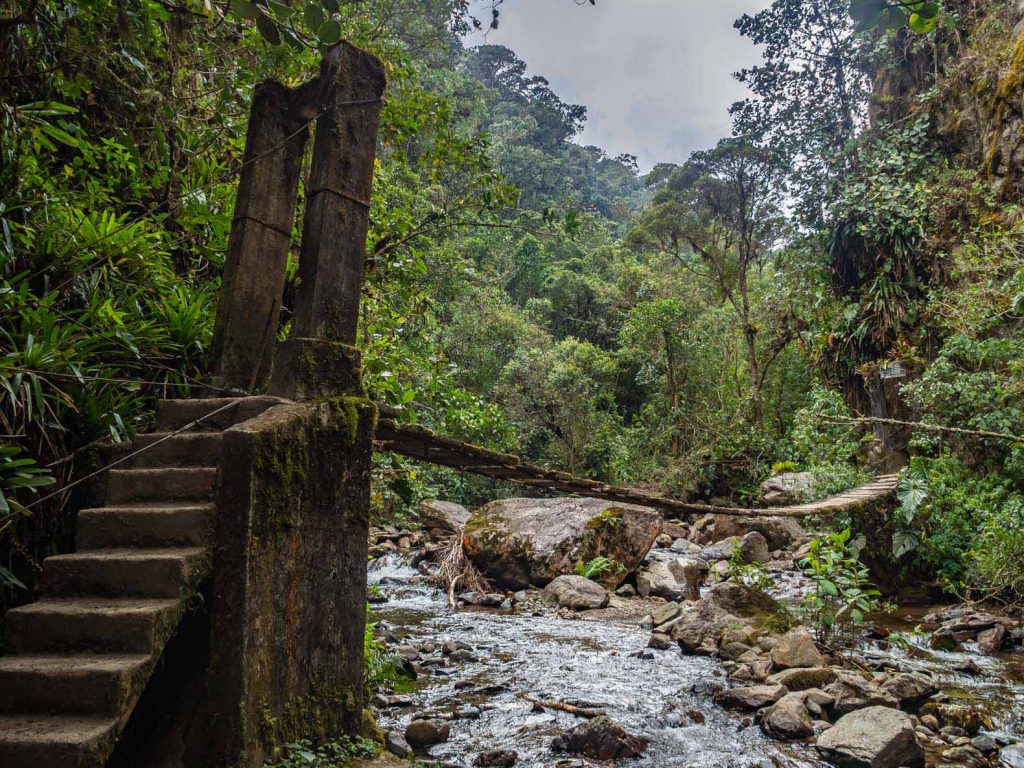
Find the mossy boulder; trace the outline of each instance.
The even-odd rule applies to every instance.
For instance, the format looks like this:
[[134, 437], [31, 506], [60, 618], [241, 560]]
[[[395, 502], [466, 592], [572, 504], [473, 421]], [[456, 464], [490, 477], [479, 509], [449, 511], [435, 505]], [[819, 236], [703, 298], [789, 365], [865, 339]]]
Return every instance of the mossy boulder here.
[[660, 529], [660, 515], [650, 508], [588, 498], [531, 499], [516, 498], [494, 501], [474, 511], [465, 525], [463, 541], [466, 554], [483, 574], [504, 589], [522, 589], [530, 585], [544, 586], [560, 575], [572, 574], [577, 563], [589, 561], [600, 556], [612, 560], [616, 567], [595, 579], [606, 586], [614, 587], [638, 568], [653, 544]]

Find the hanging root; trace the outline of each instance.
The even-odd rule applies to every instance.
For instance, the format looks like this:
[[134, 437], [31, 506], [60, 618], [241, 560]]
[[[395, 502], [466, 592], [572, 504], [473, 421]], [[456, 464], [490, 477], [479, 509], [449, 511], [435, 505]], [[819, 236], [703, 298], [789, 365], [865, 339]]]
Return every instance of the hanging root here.
[[490, 591], [490, 585], [465, 555], [462, 542], [462, 536], [460, 532], [449, 539], [438, 552], [437, 562], [439, 566], [437, 573], [433, 576], [433, 580], [437, 585], [446, 590], [450, 607], [455, 607], [455, 597], [457, 589], [460, 585], [465, 591], [486, 592]]

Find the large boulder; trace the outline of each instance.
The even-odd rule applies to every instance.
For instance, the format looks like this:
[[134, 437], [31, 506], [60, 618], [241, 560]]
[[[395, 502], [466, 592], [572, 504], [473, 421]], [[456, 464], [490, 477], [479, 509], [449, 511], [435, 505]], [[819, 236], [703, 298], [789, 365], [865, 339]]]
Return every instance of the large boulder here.
[[643, 738], [629, 734], [616, 722], [605, 716], [599, 716], [586, 722], [567, 733], [560, 734], [552, 742], [553, 750], [582, 755], [596, 760], [607, 761], [640, 757], [646, 749], [648, 742]]
[[427, 529], [434, 529], [449, 533], [460, 534], [470, 516], [470, 511], [465, 507], [456, 503], [441, 500], [425, 499], [417, 507], [418, 516], [422, 526]]
[[921, 673], [898, 673], [884, 681], [880, 687], [881, 692], [896, 699], [903, 710], [912, 710], [939, 691], [937, 684], [929, 677]]
[[788, 472], [773, 476], [761, 483], [759, 491], [758, 501], [765, 506], [784, 506], [804, 503], [813, 496], [815, 485], [815, 478], [810, 472]]
[[769, 551], [790, 549], [805, 537], [805, 531], [796, 519], [784, 517], [759, 517], [743, 518], [734, 516], [714, 515], [713, 535], [708, 541], [715, 541], [732, 536], [741, 537], [753, 531], [760, 533], [765, 538]]
[[822, 688], [836, 680], [836, 672], [831, 667], [810, 667], [808, 668], [790, 668], [770, 675], [767, 679], [767, 683], [783, 685], [791, 691], [802, 691], [813, 688]]
[[777, 613], [780, 607], [774, 599], [758, 589], [739, 583], [727, 581], [715, 585], [696, 603], [687, 607], [679, 617], [660, 630], [672, 636], [686, 652], [693, 653], [707, 641], [717, 643], [725, 631], [745, 626], [759, 627], [771, 616]]
[[905, 713], [886, 707], [874, 706], [845, 715], [831, 728], [818, 737], [816, 747], [827, 759], [840, 768], [921, 768], [925, 765], [925, 754], [917, 740], [912, 718]]
[[559, 606], [577, 611], [597, 609], [607, 607], [610, 597], [608, 591], [604, 587], [589, 579], [578, 575], [563, 575], [557, 577], [548, 584], [543, 591], [545, 598]]
[[522, 589], [530, 585], [544, 586], [558, 576], [572, 573], [577, 563], [602, 556], [613, 561], [622, 568], [599, 579], [603, 584], [613, 586], [638, 568], [652, 546], [660, 528], [660, 515], [650, 508], [589, 498], [528, 499], [515, 498], [491, 502], [473, 512], [465, 526], [463, 534], [464, 549], [476, 567], [495, 583], [507, 589]]
[[698, 599], [701, 580], [707, 569], [703, 563], [694, 559], [683, 558], [659, 559], [651, 560], [637, 575], [637, 590], [641, 597], [658, 596], [671, 601], [684, 600], [690, 601]]
[[770, 560], [770, 552], [764, 536], [756, 531], [752, 531], [741, 537], [729, 537], [701, 550], [699, 558], [708, 563], [731, 559], [738, 547], [742, 558], [745, 563], [766, 562]]
[[762, 729], [769, 737], [779, 740], [788, 740], [805, 739], [813, 735], [814, 731], [813, 723], [805, 703], [806, 694], [794, 692], [786, 694], [765, 711], [760, 724]]
[[838, 669], [836, 680], [824, 688], [825, 692], [833, 697], [835, 701], [833, 712], [837, 716], [842, 716], [852, 712], [872, 706], [897, 707], [899, 702], [893, 695], [884, 691], [873, 682], [864, 678], [853, 672]]
[[782, 685], [756, 685], [737, 687], [721, 691], [715, 694], [713, 698], [716, 704], [727, 709], [755, 711], [778, 701], [788, 692]]
[[783, 636], [778, 645], [771, 650], [771, 659], [775, 668], [782, 670], [794, 668], [814, 668], [821, 667], [824, 663], [824, 659], [817, 647], [813, 638], [808, 630], [803, 627], [796, 627]]

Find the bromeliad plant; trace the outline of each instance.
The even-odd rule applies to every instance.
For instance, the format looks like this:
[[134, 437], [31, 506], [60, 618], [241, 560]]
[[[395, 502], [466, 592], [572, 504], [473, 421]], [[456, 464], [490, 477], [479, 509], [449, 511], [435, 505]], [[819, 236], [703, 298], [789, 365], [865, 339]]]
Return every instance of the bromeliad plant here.
[[855, 626], [862, 623], [866, 615], [882, 608], [881, 593], [870, 583], [868, 570], [857, 558], [858, 543], [851, 541], [851, 532], [848, 527], [844, 531], [813, 540], [807, 557], [799, 563], [814, 584], [814, 591], [806, 596], [803, 607], [807, 618], [814, 627], [819, 641], [827, 645], [849, 643]]

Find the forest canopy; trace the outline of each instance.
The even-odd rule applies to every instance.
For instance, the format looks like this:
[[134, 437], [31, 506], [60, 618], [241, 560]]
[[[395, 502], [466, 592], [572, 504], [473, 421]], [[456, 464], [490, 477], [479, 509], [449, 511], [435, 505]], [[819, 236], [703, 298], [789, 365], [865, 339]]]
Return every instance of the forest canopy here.
[[[782, 470], [810, 473], [816, 498], [848, 488], [883, 470], [902, 469], [906, 502], [885, 521], [848, 521], [888, 531], [879, 559], [890, 573], [1006, 598], [1024, 595], [1024, 545], [1016, 534], [1024, 506], [1024, 435], [1019, 173], [993, 135], [1006, 135], [1005, 112], [969, 114], [955, 94], [1006, 89], [1011, 22], [1005, 2], [904, 3], [781, 0], [736, 21], [736, 32], [761, 47], [762, 59], [735, 74], [751, 95], [732, 107], [733, 134], [683, 160], [641, 174], [634, 158], [578, 143], [588, 109], [568, 102], [511, 49], [493, 44], [465, 47], [465, 33], [514, 10], [450, 0], [139, 2], [16, 0], [0, 20], [0, 270], [2, 274], [0, 508], [0, 573], [12, 602], [24, 601], [42, 556], [69, 549], [77, 492], [50, 494], [90, 471], [102, 441], [124, 441], [150, 424], [155, 399], [193, 393], [204, 380], [253, 87], [269, 77], [294, 85], [314, 75], [324, 48], [344, 38], [382, 58], [389, 82], [375, 171], [359, 342], [372, 398], [442, 433], [573, 473], [689, 499], [753, 502], [760, 482]], [[472, 504], [509, 492], [493, 484], [384, 454], [375, 461], [374, 509], [382, 521], [406, 515], [422, 497], [439, 495]], [[297, 230], [294, 234], [278, 338], [287, 338], [297, 282]]]

